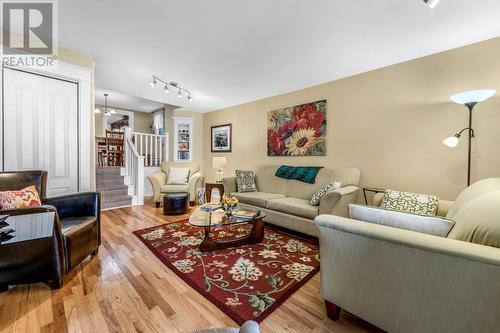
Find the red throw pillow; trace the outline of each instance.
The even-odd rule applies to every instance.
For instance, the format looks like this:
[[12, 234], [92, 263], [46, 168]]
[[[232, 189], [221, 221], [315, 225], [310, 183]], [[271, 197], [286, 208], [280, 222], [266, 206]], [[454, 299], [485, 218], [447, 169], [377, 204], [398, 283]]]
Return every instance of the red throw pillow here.
[[0, 191], [0, 209], [3, 210], [8, 209], [29, 207], [36, 206], [40, 206], [41, 202], [40, 198], [35, 186], [29, 186], [25, 188], [20, 190]]

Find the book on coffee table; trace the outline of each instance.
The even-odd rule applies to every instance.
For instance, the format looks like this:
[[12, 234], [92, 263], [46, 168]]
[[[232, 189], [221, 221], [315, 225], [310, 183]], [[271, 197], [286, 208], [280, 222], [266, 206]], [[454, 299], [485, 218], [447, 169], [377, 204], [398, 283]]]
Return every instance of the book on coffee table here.
[[232, 215], [236, 220], [251, 220], [255, 218], [259, 213], [259, 211], [256, 211], [239, 209], [233, 212]]
[[213, 204], [207, 203], [209, 204], [205, 204], [201, 206], [200, 207], [200, 208], [202, 211], [211, 212], [220, 208], [221, 208], [221, 205], [219, 204]]

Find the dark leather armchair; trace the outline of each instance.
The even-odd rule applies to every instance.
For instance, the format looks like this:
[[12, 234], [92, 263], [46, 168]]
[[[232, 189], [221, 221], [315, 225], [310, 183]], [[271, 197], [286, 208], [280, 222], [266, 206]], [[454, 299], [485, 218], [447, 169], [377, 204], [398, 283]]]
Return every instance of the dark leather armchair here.
[[[57, 210], [55, 236], [56, 248], [62, 248], [61, 253], [53, 254], [58, 257], [60, 271], [67, 273], [75, 267], [89, 255], [96, 255], [101, 242], [100, 231], [100, 218], [101, 204], [100, 193], [93, 192], [78, 193], [50, 198], [46, 198], [47, 171], [18, 171], [14, 172], [0, 172], [0, 190], [9, 190], [20, 189], [34, 184], [42, 200], [42, 207], [33, 207], [0, 211], [0, 214], [6, 214], [13, 215], [34, 213], [41, 209], [53, 209]], [[51, 286], [58, 287], [56, 282]], [[0, 282], [5, 284], [6, 280]], [[20, 276], [19, 281], [23, 281]]]

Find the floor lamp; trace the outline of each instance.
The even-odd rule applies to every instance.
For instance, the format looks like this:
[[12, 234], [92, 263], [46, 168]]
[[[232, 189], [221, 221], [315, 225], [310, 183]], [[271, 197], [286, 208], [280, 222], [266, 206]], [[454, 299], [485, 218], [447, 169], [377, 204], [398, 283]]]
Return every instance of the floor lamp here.
[[482, 90], [476, 90], [463, 92], [452, 96], [449, 98], [454, 102], [463, 105], [468, 109], [469, 113], [469, 126], [463, 129], [453, 136], [447, 138], [442, 142], [449, 147], [453, 148], [457, 146], [460, 138], [465, 131], [469, 132], [468, 133], [468, 158], [467, 181], [467, 186], [469, 186], [471, 182], [471, 150], [472, 140], [475, 136], [474, 128], [473, 130], [472, 125], [472, 117], [473, 111], [476, 105], [481, 102], [493, 96], [497, 91], [490, 89], [486, 89]]

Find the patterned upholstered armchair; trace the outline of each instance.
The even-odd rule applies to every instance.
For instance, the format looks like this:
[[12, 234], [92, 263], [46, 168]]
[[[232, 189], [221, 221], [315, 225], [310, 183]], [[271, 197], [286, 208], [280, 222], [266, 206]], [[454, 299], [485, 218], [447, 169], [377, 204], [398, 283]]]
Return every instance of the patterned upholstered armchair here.
[[[197, 163], [183, 163], [163, 162], [161, 165], [161, 171], [148, 176], [148, 179], [152, 185], [154, 200], [156, 207], [159, 207], [164, 193], [183, 192], [189, 192], [190, 201], [193, 202], [196, 200], [196, 194], [199, 188], [203, 186], [204, 179], [200, 172], [200, 165]], [[183, 168], [189, 168], [190, 170], [188, 184], [172, 185], [167, 184], [168, 176], [170, 167]]]

